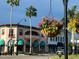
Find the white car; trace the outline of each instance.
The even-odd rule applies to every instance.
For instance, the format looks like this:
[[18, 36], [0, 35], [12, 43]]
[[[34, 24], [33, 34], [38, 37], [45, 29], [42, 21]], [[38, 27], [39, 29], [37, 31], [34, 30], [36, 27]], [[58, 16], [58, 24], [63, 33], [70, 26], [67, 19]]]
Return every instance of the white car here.
[[64, 51], [63, 50], [59, 50], [55, 53], [60, 54], [64, 54]]

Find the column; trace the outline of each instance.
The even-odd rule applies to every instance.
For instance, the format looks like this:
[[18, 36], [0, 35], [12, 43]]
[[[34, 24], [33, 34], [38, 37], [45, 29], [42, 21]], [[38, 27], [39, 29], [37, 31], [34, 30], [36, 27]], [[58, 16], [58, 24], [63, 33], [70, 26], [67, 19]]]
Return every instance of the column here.
[[6, 44], [4, 47], [4, 53], [5, 55], [9, 52], [8, 51], [7, 49], [8, 49]]
[[23, 50], [25, 54], [26, 50], [26, 40], [24, 38], [24, 47], [23, 45], [24, 50]]
[[47, 42], [48, 38], [46, 36], [45, 39], [45, 52], [48, 52], [48, 47]]
[[14, 46], [14, 56], [17, 52], [17, 41], [15, 39]]

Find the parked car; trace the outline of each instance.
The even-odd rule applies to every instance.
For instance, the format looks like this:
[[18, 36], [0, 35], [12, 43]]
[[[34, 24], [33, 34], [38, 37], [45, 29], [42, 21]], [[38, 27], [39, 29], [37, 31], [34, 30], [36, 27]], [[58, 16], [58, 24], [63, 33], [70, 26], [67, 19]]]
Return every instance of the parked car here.
[[55, 53], [58, 54], [64, 54], [64, 51], [63, 50], [59, 50]]

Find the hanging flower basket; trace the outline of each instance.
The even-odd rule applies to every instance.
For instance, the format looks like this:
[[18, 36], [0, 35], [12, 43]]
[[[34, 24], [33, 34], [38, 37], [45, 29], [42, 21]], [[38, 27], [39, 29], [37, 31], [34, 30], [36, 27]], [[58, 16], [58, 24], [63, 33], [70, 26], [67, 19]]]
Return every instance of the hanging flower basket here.
[[61, 22], [59, 22], [53, 18], [51, 18], [51, 20], [46, 17], [45, 16], [39, 24], [41, 24], [39, 26], [41, 29], [41, 33], [45, 36], [53, 37], [59, 34], [62, 27], [63, 27], [63, 23]]

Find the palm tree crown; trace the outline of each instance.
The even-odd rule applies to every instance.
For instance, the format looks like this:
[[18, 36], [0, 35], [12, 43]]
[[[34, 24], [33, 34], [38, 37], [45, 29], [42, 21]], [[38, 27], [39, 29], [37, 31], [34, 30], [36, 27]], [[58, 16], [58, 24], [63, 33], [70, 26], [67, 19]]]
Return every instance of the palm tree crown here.
[[27, 7], [26, 16], [27, 16], [31, 18], [33, 16], [37, 16], [37, 15], [36, 11], [38, 10], [31, 5], [28, 9]]
[[7, 3], [11, 6], [19, 6], [19, 0], [7, 0]]
[[75, 5], [70, 9], [68, 11], [68, 18], [74, 18], [76, 15], [76, 10], [77, 6]]

